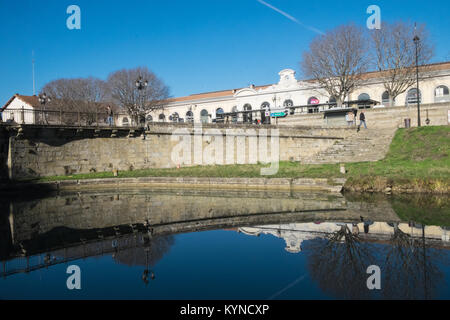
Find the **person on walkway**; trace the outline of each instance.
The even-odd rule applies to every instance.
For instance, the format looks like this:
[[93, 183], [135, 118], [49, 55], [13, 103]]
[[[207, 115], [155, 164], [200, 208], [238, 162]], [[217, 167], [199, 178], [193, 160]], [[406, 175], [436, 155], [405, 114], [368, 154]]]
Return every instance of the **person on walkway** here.
[[362, 124], [364, 124], [364, 128], [367, 129], [367, 127], [365, 119], [365, 115], [363, 111], [361, 111], [360, 114], [360, 122], [359, 126], [360, 128]]
[[354, 123], [354, 116], [353, 112], [348, 112], [348, 126], [352, 126]]
[[358, 111], [357, 109], [353, 109], [353, 114], [354, 118], [353, 116], [354, 120], [354, 124], [356, 127], [357, 121], [357, 115]]
[[112, 126], [113, 124], [113, 112], [110, 106], [108, 104], [107, 109], [107, 116], [108, 114], [107, 122], [109, 126]]

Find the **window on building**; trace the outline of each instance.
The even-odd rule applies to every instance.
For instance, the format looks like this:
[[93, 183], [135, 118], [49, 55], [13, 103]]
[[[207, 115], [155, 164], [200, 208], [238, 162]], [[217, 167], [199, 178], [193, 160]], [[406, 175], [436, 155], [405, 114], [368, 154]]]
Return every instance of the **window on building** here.
[[261, 105], [261, 109], [270, 110], [270, 103], [268, 102], [263, 102]]
[[153, 119], [151, 115], [147, 115], [146, 120], [148, 122], [153, 122]]
[[332, 109], [330, 108], [336, 107], [337, 103], [337, 101], [335, 97], [333, 96], [332, 95], [329, 99], [329, 104], [330, 104], [329, 108]]
[[316, 105], [320, 103], [319, 99], [313, 96], [314, 97], [310, 97], [308, 100], [307, 104], [310, 105]]
[[224, 122], [224, 110], [221, 108], [217, 108], [216, 111], [216, 122], [218, 122], [219, 123]]
[[126, 117], [125, 116], [122, 120], [122, 125], [124, 126], [128, 126], [129, 124], [129, 119]]
[[[320, 103], [319, 99], [313, 96], [314, 97], [310, 97], [307, 102], [308, 105], [316, 105]], [[308, 113], [315, 113], [319, 112], [319, 107], [315, 106], [316, 107], [312, 106], [314, 107], [308, 107]]]
[[[243, 114], [243, 122], [246, 123], [246, 122], [251, 123], [252, 121], [252, 112], [245, 112]], [[250, 111], [252, 110], [252, 106], [249, 104], [245, 104], [243, 108], [244, 110], [245, 111]]]
[[178, 122], [179, 122], [179, 114], [176, 112], [173, 113], [173, 114], [169, 116], [169, 120], [175, 123]]
[[289, 99], [284, 101], [283, 106], [288, 109], [289, 109], [289, 114], [292, 115], [295, 113], [295, 108], [293, 108], [294, 105], [292, 100]]
[[232, 121], [233, 123], [237, 123], [238, 119], [238, 110], [237, 106], [234, 106], [232, 109]]
[[370, 108], [371, 106], [369, 102], [370, 98], [370, 97], [367, 93], [363, 93], [358, 96], [358, 108], [361, 109]]
[[192, 111], [187, 111], [186, 114], [186, 122], [190, 123], [194, 122], [194, 116]]
[[159, 118], [159, 122], [165, 122], [165, 115], [164, 114], [160, 114], [158, 120]]
[[[418, 100], [421, 102], [421, 93], [419, 89], [419, 93], [417, 96], [417, 90], [416, 88], [412, 88], [407, 92], [406, 101], [406, 105], [413, 104], [417, 104]], [[419, 96], [419, 99], [416, 97]]]
[[202, 124], [203, 123], [208, 123], [209, 115], [207, 110], [203, 109], [200, 114]]
[[439, 85], [435, 90], [435, 102], [437, 102], [450, 101], [449, 89], [448, 87], [444, 85]]
[[382, 95], [382, 104], [388, 106], [390, 105], [390, 97], [388, 91], [384, 91]]

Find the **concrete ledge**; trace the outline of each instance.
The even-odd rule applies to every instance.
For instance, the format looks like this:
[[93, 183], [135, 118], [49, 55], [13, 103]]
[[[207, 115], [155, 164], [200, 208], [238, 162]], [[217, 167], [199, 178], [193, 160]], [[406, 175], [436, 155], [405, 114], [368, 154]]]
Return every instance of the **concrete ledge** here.
[[217, 189], [229, 189], [280, 190], [305, 190], [321, 191], [335, 193], [340, 193], [346, 180], [344, 179], [315, 179], [301, 178], [297, 179], [281, 178], [220, 178], [198, 177], [142, 177], [138, 178], [114, 178], [94, 179], [72, 180], [65, 180], [49, 182], [8, 183], [0, 185], [0, 189], [6, 190], [21, 189], [43, 189], [56, 191], [61, 190], [74, 190], [98, 188], [124, 188], [137, 187], [141, 188], [156, 187], [198, 188]]

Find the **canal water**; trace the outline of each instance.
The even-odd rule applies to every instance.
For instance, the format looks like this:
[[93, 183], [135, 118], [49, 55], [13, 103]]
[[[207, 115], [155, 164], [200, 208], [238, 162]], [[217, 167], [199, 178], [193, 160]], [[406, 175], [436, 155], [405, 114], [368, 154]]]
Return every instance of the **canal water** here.
[[450, 203], [448, 197], [428, 196], [340, 195], [323, 193], [228, 190], [173, 190], [157, 189], [135, 190], [114, 190], [110, 189], [14, 197], [5, 195], [0, 200], [0, 299], [335, 299], [450, 299]]

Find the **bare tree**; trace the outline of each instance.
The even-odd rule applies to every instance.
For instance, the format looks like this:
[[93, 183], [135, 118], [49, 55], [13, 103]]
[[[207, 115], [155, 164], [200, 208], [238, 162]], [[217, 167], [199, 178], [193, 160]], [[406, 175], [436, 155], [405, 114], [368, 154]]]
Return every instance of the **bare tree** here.
[[[374, 52], [376, 56], [375, 61], [377, 69], [383, 72], [382, 76], [385, 88], [389, 95], [389, 100], [390, 106], [395, 105], [395, 99], [409, 88], [415, 84], [416, 80], [416, 49], [413, 39], [416, 35], [421, 39], [418, 43], [418, 61], [419, 65], [424, 65], [428, 63], [433, 55], [433, 48], [430, 42], [428, 34], [424, 25], [420, 25], [415, 28], [412, 24], [403, 22], [396, 22], [391, 24], [387, 23], [383, 23], [380, 30], [375, 29], [371, 31], [372, 44]], [[422, 74], [425, 70], [424, 66], [419, 69]]]
[[[124, 69], [111, 73], [108, 77], [107, 82], [112, 100], [123, 108], [134, 118], [144, 115], [146, 112], [163, 108], [165, 105], [169, 96], [169, 88], [152, 72], [146, 67], [139, 67], [132, 69]], [[135, 82], [140, 79], [147, 82], [147, 85], [143, 87], [139, 90]]]
[[[105, 81], [92, 77], [87, 78], [59, 79], [49, 82], [42, 88], [41, 93], [45, 93], [51, 98], [51, 102], [45, 105], [46, 116], [46, 120], [54, 118], [62, 121], [68, 124], [73, 123], [79, 119], [76, 113], [81, 113], [84, 121], [90, 124], [98, 120], [96, 114], [106, 112], [107, 103], [104, 103], [107, 96], [107, 87]], [[63, 116], [59, 115], [54, 111], [64, 111]], [[111, 105], [112, 109], [115, 106]]]
[[41, 91], [45, 93], [52, 98], [52, 107], [61, 108], [66, 111], [72, 111], [95, 112], [101, 102], [105, 101], [107, 90], [106, 83], [102, 80], [92, 77], [87, 78], [63, 79], [58, 79], [50, 82], [43, 87]]
[[361, 85], [362, 79], [361, 75], [368, 70], [370, 62], [368, 43], [363, 29], [354, 25], [342, 25], [328, 32], [324, 35], [319, 35], [310, 43], [309, 50], [304, 52], [301, 67], [305, 76], [313, 80], [331, 96], [335, 97], [337, 105], [339, 108], [347, 96], [359, 86]]

